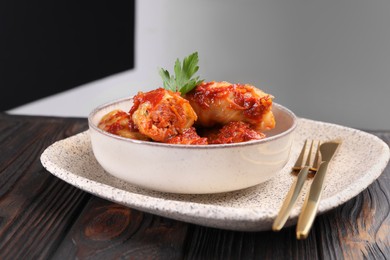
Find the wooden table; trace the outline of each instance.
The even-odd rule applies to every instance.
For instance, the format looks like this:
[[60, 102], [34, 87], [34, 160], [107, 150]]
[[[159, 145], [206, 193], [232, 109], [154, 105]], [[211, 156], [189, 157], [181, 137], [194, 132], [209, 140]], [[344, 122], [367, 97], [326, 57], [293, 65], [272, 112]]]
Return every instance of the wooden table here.
[[[286, 228], [277, 233], [271, 231], [261, 232], [240, 232], [216, 229], [190, 224], [145, 213], [99, 198], [74, 187], [57, 178], [43, 168], [39, 159], [42, 152], [54, 142], [86, 130], [88, 126], [86, 118], [65, 118], [17, 116], [0, 113], [0, 145], [1, 149], [0, 170], [0, 259], [179, 259], [364, 259], [390, 259], [390, 166], [388, 165], [383, 174], [369, 187], [353, 199], [331, 211], [317, 217], [308, 239], [301, 241], [296, 240], [294, 227]], [[369, 131], [390, 144], [390, 130], [388, 131]]]

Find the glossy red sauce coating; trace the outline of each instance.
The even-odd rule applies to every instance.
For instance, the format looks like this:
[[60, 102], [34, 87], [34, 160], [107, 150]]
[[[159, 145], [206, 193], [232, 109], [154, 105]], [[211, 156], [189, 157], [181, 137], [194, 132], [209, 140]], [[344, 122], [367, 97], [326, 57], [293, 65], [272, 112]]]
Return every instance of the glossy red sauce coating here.
[[108, 132], [113, 134], [117, 134], [118, 132], [119, 131], [129, 127], [128, 123], [129, 119], [129, 114], [124, 111], [119, 110], [114, 113], [102, 119], [99, 123], [99, 127]]
[[147, 92], [139, 92], [133, 99], [133, 105], [128, 113], [121, 111], [112, 111], [102, 118], [99, 127], [111, 133], [121, 135], [125, 137], [142, 140], [150, 140], [174, 144], [219, 144], [236, 143], [262, 139], [266, 136], [262, 130], [274, 127], [271, 109], [273, 96], [265, 93], [249, 84], [232, 84], [228, 82], [203, 82], [183, 98], [179, 92], [174, 92], [160, 88]]
[[261, 119], [264, 114], [264, 111], [268, 111], [272, 104], [272, 100], [270, 96], [266, 96], [259, 99], [253, 98], [241, 100], [241, 96], [235, 99], [236, 102], [243, 102], [243, 105], [244, 109], [243, 113], [246, 117], [254, 119]]
[[137, 130], [144, 135], [148, 136], [155, 141], [166, 142], [169, 138], [183, 133], [184, 130], [192, 126], [197, 117], [188, 100], [184, 99], [179, 92], [175, 92], [161, 88], [144, 93], [140, 91], [133, 99], [133, 105], [129, 112], [131, 121], [130, 125], [131, 129]]
[[200, 137], [196, 132], [194, 126], [183, 131], [183, 133], [170, 138], [170, 139], [167, 140], [166, 143], [173, 144], [183, 144], [200, 145], [204, 145], [208, 144], [207, 142], [207, 138], [203, 137]]
[[259, 97], [253, 86], [242, 84], [236, 84], [224, 85], [220, 87], [215, 87], [216, 82], [207, 82], [199, 85], [193, 90], [186, 95], [186, 98], [196, 103], [204, 109], [209, 109], [212, 105], [217, 104], [222, 101], [229, 101], [229, 109], [236, 110], [241, 110], [244, 115], [249, 118], [261, 120], [264, 111], [268, 110], [272, 104], [272, 96], [268, 95]]
[[201, 107], [205, 108], [209, 108], [211, 104], [215, 103], [216, 99], [223, 99], [227, 97], [230, 93], [232, 86], [226, 87], [209, 87], [215, 83], [213, 82], [208, 82], [206, 83], [204, 82], [188, 93], [186, 94], [186, 98], [187, 98], [198, 103]]
[[219, 131], [211, 130], [208, 135], [208, 144], [222, 144], [235, 143], [244, 142], [252, 140], [259, 140], [265, 138], [265, 134], [258, 132], [251, 128], [249, 124], [242, 122], [230, 122], [218, 130]]
[[134, 103], [132, 107], [129, 112], [130, 116], [138, 109], [139, 105], [143, 103], [148, 102], [152, 105], [152, 107], [156, 106], [162, 99], [164, 97], [165, 93], [166, 90], [162, 88], [159, 88], [145, 93], [143, 92], [139, 92], [135, 97], [134, 95], [133, 103]]

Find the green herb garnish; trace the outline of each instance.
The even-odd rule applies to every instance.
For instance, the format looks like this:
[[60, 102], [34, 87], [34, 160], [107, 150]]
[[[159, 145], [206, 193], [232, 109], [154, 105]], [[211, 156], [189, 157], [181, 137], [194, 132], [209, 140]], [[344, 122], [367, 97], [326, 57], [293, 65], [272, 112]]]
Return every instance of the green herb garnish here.
[[161, 68], [159, 71], [159, 73], [163, 80], [163, 87], [168, 90], [174, 91], [175, 92], [179, 92], [183, 95], [187, 93], [197, 86], [197, 85], [204, 80], [199, 80], [199, 76], [192, 78], [199, 68], [198, 63], [199, 59], [198, 58], [198, 53], [194, 52], [183, 60], [183, 66], [178, 58], [174, 66], [174, 70], [175, 76], [171, 75], [168, 71]]

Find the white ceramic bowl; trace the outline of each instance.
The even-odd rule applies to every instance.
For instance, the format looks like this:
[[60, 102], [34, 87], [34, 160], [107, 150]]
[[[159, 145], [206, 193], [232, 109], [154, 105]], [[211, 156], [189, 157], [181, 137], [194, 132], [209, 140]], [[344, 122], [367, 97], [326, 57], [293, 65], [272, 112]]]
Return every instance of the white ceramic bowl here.
[[280, 170], [284, 167], [288, 160], [292, 144], [294, 131], [298, 120], [292, 111], [278, 104], [273, 103], [273, 111], [276, 122], [276, 128], [266, 133], [267, 137], [261, 140], [230, 144], [206, 145], [194, 145], [168, 144], [128, 139], [108, 133], [98, 128], [97, 125], [102, 116], [115, 109], [129, 110], [132, 105], [132, 98], [125, 98], [99, 106], [90, 113], [88, 120], [93, 152], [100, 165], [110, 174], [129, 183], [149, 189], [172, 193], [197, 194], [226, 192], [250, 187], [266, 181], [273, 177]]

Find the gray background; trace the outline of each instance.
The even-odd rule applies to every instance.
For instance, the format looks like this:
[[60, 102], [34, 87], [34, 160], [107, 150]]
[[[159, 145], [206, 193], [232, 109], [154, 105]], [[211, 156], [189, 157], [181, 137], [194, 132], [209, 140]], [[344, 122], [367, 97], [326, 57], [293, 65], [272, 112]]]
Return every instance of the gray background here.
[[[234, 82], [252, 83], [275, 96], [274, 101], [288, 106], [299, 116], [361, 128], [388, 129], [390, 128], [390, 52], [390, 1], [330, 0], [325, 1], [317, 0], [306, 1], [302, 0], [289, 0], [283, 1], [268, 0], [262, 1], [225, 1], [223, 5], [218, 1], [198, 1], [197, 6], [190, 6], [193, 13], [199, 14], [199, 18], [189, 23], [175, 23], [167, 22], [167, 35], [176, 35], [179, 39], [173, 38], [169, 43], [163, 42], [169, 50], [166, 61], [172, 61], [174, 49], [184, 55], [195, 49], [199, 50], [201, 62], [201, 75], [210, 80], [226, 80]], [[186, 20], [186, 9], [190, 8], [187, 1], [176, 1], [166, 12], [163, 20], [168, 21], [169, 17], [181, 15], [176, 20]]]
[[[136, 51], [135, 70], [80, 87], [80, 91], [53, 97], [56, 108], [50, 109], [50, 113], [60, 115], [67, 105], [66, 115], [86, 116], [94, 106], [117, 98], [134, 94], [139, 90], [149, 90], [162, 85], [157, 71], [160, 66], [172, 71], [174, 59], [184, 57], [194, 51], [199, 51], [200, 63], [199, 75], [206, 80], [224, 80], [236, 83], [250, 83], [275, 96], [274, 101], [288, 107], [299, 116], [316, 120], [329, 122], [362, 129], [390, 129], [389, 113], [390, 81], [390, 1], [370, 0], [315, 0], [307, 1], [301, 0], [229, 1], [191, 1], [169, 0], [159, 1], [145, 0], [136, 2]], [[39, 104], [35, 103], [10, 111], [14, 113], [42, 111], [43, 105], [53, 107], [54, 103], [46, 99]], [[65, 105], [65, 98], [73, 99], [75, 107], [69, 108], [69, 103]]]

